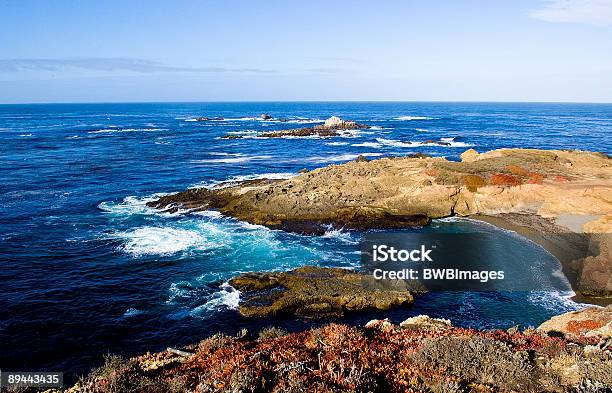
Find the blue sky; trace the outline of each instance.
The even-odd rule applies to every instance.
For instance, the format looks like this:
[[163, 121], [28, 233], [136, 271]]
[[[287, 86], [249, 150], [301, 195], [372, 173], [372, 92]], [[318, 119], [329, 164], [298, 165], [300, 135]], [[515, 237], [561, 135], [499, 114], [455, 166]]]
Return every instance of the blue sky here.
[[49, 102], [305, 100], [563, 101], [578, 102], [612, 102], [612, 0], [418, 1], [211, 1], [22, 1], [5, 0], [0, 2], [0, 103]]

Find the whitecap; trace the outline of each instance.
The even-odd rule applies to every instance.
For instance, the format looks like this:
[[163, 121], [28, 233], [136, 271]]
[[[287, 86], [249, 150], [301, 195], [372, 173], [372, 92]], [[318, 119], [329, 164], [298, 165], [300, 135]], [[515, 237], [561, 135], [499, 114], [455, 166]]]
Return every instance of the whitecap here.
[[118, 128], [109, 128], [105, 129], [102, 129], [93, 131], [89, 131], [88, 134], [104, 134], [113, 133], [134, 132], [151, 132], [162, 131], [166, 131], [169, 129], [163, 128], [126, 128], [122, 129]]
[[376, 148], [380, 148], [384, 146], [380, 143], [374, 142], [363, 142], [365, 143], [353, 144], [350, 146], [359, 147], [365, 147]]
[[20, 134], [20, 137], [30, 137], [34, 134], [29, 133], [27, 134]]
[[326, 145], [333, 146], [341, 146], [348, 145], [348, 142], [329, 142], [327, 143], [326, 144]]
[[123, 317], [130, 317], [142, 314], [143, 312], [144, 311], [134, 308], [129, 308], [124, 312]]
[[274, 156], [266, 155], [261, 155], [259, 156], [238, 156], [230, 158], [208, 159], [194, 160], [189, 161], [192, 163], [201, 164], [205, 163], [206, 164], [219, 164], [224, 163], [228, 164], [249, 162], [255, 160], [265, 160], [272, 159]]
[[434, 141], [430, 142], [424, 141], [407, 141], [405, 142], [396, 140], [392, 140], [381, 138], [377, 138], [377, 141], [385, 145], [396, 147], [409, 147], [409, 148], [426, 146], [427, 147], [471, 147], [475, 145], [458, 141], [454, 141], [454, 138], [441, 138], [440, 141]]
[[400, 116], [393, 119], [403, 121], [420, 120], [431, 120], [435, 118], [423, 116]]
[[429, 132], [429, 130], [427, 129], [419, 128], [415, 128], [416, 131], [423, 132]]
[[147, 255], [158, 255], [165, 256], [170, 255], [196, 247], [203, 247], [212, 248], [215, 244], [208, 244], [201, 234], [196, 231], [166, 227], [141, 227], [130, 231], [118, 233], [114, 236], [124, 239], [126, 242], [122, 248], [122, 250], [136, 257]]

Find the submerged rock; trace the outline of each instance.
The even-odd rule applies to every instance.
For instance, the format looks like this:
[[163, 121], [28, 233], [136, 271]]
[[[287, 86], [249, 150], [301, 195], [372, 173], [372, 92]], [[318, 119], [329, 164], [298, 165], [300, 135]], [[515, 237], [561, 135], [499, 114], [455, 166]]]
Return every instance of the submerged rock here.
[[241, 275], [230, 280], [231, 285], [242, 292], [239, 310], [242, 315], [249, 317], [289, 315], [311, 318], [339, 317], [348, 312], [372, 310], [386, 310], [396, 307], [411, 304], [414, 299], [404, 281], [377, 281], [371, 275], [359, 274], [352, 270], [307, 266], [289, 272], [249, 273]]

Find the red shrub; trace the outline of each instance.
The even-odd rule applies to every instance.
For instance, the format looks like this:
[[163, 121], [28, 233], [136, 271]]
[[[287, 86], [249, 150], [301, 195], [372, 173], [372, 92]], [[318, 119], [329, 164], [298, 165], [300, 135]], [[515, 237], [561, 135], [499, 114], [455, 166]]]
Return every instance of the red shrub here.
[[521, 181], [516, 177], [512, 175], [500, 173], [493, 175], [490, 179], [490, 183], [493, 185], [512, 186], [516, 186], [521, 184]]

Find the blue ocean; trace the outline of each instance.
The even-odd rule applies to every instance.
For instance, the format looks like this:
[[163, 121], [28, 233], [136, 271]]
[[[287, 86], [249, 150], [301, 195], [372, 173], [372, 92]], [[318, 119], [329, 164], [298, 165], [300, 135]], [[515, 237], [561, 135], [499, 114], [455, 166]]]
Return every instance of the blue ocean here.
[[[160, 195], [232, 180], [291, 177], [304, 167], [309, 169], [350, 161], [361, 155], [374, 158], [421, 152], [456, 160], [468, 147], [482, 151], [507, 147], [526, 147], [548, 149], [581, 149], [612, 153], [612, 105], [588, 104], [466, 103], [185, 103], [1, 105], [0, 115], [0, 368], [7, 370], [58, 370], [73, 378], [102, 363], [106, 352], [127, 356], [195, 342], [220, 330], [232, 334], [245, 327], [253, 332], [271, 324], [293, 331], [321, 323], [290, 318], [249, 320], [239, 316], [236, 310], [240, 295], [226, 281], [242, 271], [285, 270], [304, 265], [359, 267], [359, 232], [331, 230], [321, 236], [303, 236], [251, 225], [211, 212], [158, 212], [145, 204]], [[583, 307], [569, 299], [570, 293], [534, 291], [509, 293], [487, 292], [442, 292], [425, 294], [411, 308], [349, 317], [345, 322], [363, 324], [374, 317], [388, 317], [396, 321], [419, 314], [448, 318], [457, 326], [485, 328], [537, 325], [556, 314]], [[533, 265], [558, 267], [552, 255], [520, 236], [470, 219], [435, 220], [430, 227], [406, 231], [491, 232], [496, 236], [501, 264], [505, 249], [519, 250], [520, 258], [513, 260], [529, 274]], [[333, 115], [371, 125], [372, 129], [349, 131], [340, 137], [264, 139], [256, 138], [258, 132], [316, 125]], [[263, 121], [257, 117], [265, 112], [280, 120]], [[224, 118], [205, 122], [193, 121], [200, 116]], [[228, 134], [244, 136], [240, 139], [221, 139]]]

